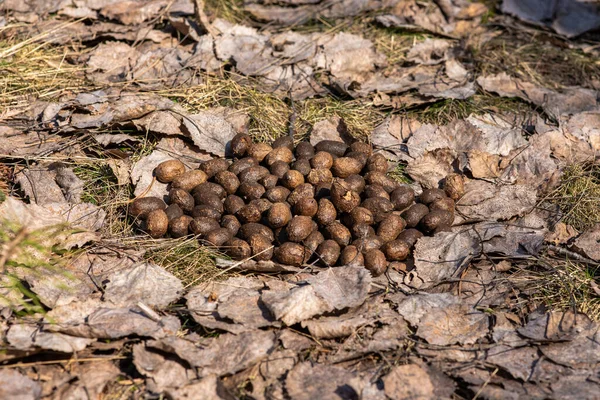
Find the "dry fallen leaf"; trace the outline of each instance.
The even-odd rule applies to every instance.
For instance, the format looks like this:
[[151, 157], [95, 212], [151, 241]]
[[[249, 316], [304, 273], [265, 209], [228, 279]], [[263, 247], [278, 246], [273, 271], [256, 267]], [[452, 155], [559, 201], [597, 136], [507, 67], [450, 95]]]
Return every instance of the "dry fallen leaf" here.
[[304, 362], [296, 365], [288, 374], [285, 381], [285, 385], [287, 392], [291, 399], [296, 400], [329, 399], [348, 399], [360, 397], [362, 383], [360, 379], [347, 369], [331, 366]]
[[549, 26], [559, 34], [570, 38], [600, 27], [600, 13], [593, 2], [578, 1], [574, 0], [555, 2], [547, 2], [543, 0], [504, 0], [501, 5], [501, 9], [503, 13], [514, 15], [519, 18], [535, 24]]
[[163, 268], [153, 263], [139, 263], [128, 268], [117, 271], [104, 278], [108, 281], [104, 289], [103, 299], [118, 306], [131, 306], [141, 302], [151, 307], [164, 308], [181, 297], [183, 293], [183, 286], [181, 281]]
[[371, 281], [370, 273], [364, 267], [340, 267], [324, 271], [307, 280], [308, 285], [299, 285], [287, 291], [267, 291], [262, 294], [262, 301], [276, 318], [282, 321], [288, 326], [326, 312], [343, 309], [347, 307], [356, 307], [363, 303], [366, 298]]
[[382, 378], [383, 381], [385, 394], [390, 398], [399, 400], [426, 399], [434, 398], [434, 386], [426, 370], [415, 364], [407, 364], [393, 367], [387, 375]]
[[421, 318], [418, 324], [418, 328], [416, 334], [431, 344], [445, 346], [455, 344], [472, 344], [485, 337], [488, 333], [489, 318], [487, 314], [471, 309], [470, 307], [458, 304], [452, 304], [442, 308], [435, 308]]
[[573, 249], [586, 257], [596, 261], [600, 261], [600, 246], [598, 245], [600, 242], [600, 224], [598, 224], [586, 231], [576, 238], [573, 244]]
[[572, 114], [587, 111], [598, 110], [598, 104], [595, 91], [579, 87], [566, 88], [559, 92], [549, 89], [537, 86], [534, 84], [511, 77], [504, 72], [497, 75], [483, 76], [477, 77], [477, 82], [484, 90], [496, 93], [501, 96], [506, 97], [518, 97], [530, 102], [541, 107], [550, 115], [557, 119], [561, 116], [567, 114]]
[[0, 398], [7, 399], [30, 400], [36, 400], [40, 398], [42, 394], [42, 388], [40, 384], [23, 375], [14, 369], [4, 368], [0, 370]]
[[145, 381], [153, 392], [162, 392], [167, 388], [179, 388], [185, 386], [188, 382], [196, 377], [194, 370], [186, 367], [184, 364], [172, 359], [166, 357], [162, 354], [147, 348], [141, 343], [133, 345], [133, 363], [140, 374], [150, 378]]

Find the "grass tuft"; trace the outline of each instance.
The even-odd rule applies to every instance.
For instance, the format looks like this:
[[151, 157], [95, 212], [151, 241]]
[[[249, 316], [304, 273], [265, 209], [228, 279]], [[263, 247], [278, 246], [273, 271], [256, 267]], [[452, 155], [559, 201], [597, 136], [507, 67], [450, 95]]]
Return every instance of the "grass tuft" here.
[[550, 273], [544, 272], [534, 279], [534, 285], [537, 290], [533, 300], [540, 301], [551, 309], [558, 310], [575, 310], [586, 315], [596, 321], [600, 321], [600, 267], [577, 262], [573, 260], [552, 260], [546, 260], [553, 269]]
[[169, 97], [192, 112], [215, 107], [229, 107], [243, 112], [251, 116], [249, 132], [255, 141], [268, 142], [288, 133], [290, 117], [296, 109], [296, 121], [294, 126], [297, 139], [308, 135], [313, 124], [318, 121], [327, 118], [337, 116], [344, 120], [351, 135], [357, 137], [364, 138], [369, 135], [376, 125], [384, 119], [384, 113], [374, 108], [370, 103], [362, 101], [345, 101], [329, 97], [325, 98], [314, 98], [295, 102], [293, 107], [282, 99], [271, 94], [262, 92], [250, 86], [240, 84], [231, 79], [212, 76], [206, 76], [206, 82], [200, 86], [189, 88], [181, 88], [159, 92], [159, 94]]
[[187, 237], [178, 239], [166, 239], [160, 240], [160, 243], [146, 252], [145, 258], [161, 266], [181, 280], [186, 288], [205, 282], [221, 278], [226, 278], [231, 275], [224, 274], [220, 275], [221, 269], [215, 266], [214, 257], [221, 256], [217, 251], [210, 247], [200, 245], [196, 237]]
[[23, 46], [24, 41], [15, 38], [0, 40], [0, 54], [8, 54], [0, 59], [0, 108], [7, 112], [11, 109], [28, 107], [32, 99], [51, 100], [69, 92], [77, 92], [86, 90], [83, 66], [77, 66], [70, 64], [67, 60], [77, 56], [75, 52], [66, 47], [59, 48], [47, 43], [31, 43]]
[[560, 185], [545, 199], [549, 202], [558, 206], [562, 215], [562, 222], [570, 225], [581, 232], [600, 222], [600, 165], [589, 163], [579, 163], [568, 165], [564, 169]]

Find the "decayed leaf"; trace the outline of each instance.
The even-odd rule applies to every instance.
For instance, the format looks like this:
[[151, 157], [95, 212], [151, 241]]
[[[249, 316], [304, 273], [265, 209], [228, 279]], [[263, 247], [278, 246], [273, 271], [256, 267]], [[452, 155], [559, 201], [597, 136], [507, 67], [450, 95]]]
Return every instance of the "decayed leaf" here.
[[237, 333], [247, 330], [273, 325], [275, 321], [260, 300], [260, 292], [265, 286], [264, 282], [260, 280], [246, 277], [234, 277], [222, 282], [213, 282], [193, 287], [186, 296], [187, 306], [195, 320], [202, 325], [211, 328], [223, 329], [233, 333]]
[[434, 65], [446, 61], [449, 55], [448, 53], [452, 46], [452, 42], [441, 39], [426, 39], [426, 40], [411, 47], [407, 54], [407, 60], [418, 64], [429, 65]]
[[54, 203], [44, 206], [40, 206], [36, 204], [26, 204], [16, 198], [8, 197], [5, 201], [0, 204], [0, 218], [5, 219], [32, 229], [40, 229], [61, 224], [68, 223], [74, 228], [78, 228], [93, 231], [97, 231], [102, 227], [106, 214], [100, 207], [87, 203], [71, 205], [66, 203], [60, 204]]
[[455, 153], [448, 149], [439, 149], [429, 152], [427, 152], [415, 159], [410, 160], [406, 170], [412, 179], [419, 183], [426, 188], [437, 188], [445, 177], [454, 171], [452, 163], [456, 157]]
[[50, 332], [46, 332], [33, 325], [16, 324], [11, 326], [7, 333], [7, 339], [11, 346], [20, 350], [31, 350], [36, 347], [60, 352], [71, 353], [85, 349], [94, 339], [83, 338], [71, 336], [59, 333]]
[[440, 345], [463, 344], [472, 344], [487, 335], [489, 322], [487, 314], [475, 310], [459, 304], [454, 304], [443, 308], [435, 308], [421, 318], [416, 334], [431, 344]]
[[546, 25], [551, 27], [558, 33], [567, 37], [574, 37], [588, 31], [600, 27], [600, 13], [594, 3], [572, 0], [556, 2], [548, 2], [541, 0], [504, 0], [501, 7], [502, 13], [512, 14], [523, 20], [541, 25]]
[[595, 91], [578, 87], [565, 89], [561, 92], [557, 92], [550, 89], [539, 87], [531, 83], [527, 82], [511, 77], [504, 72], [497, 75], [485, 76], [480, 76], [477, 80], [478, 84], [482, 86], [484, 90], [496, 93], [504, 97], [518, 97], [530, 102], [543, 108], [549, 114], [557, 118], [564, 114], [572, 114], [587, 111], [598, 110], [598, 105]]
[[529, 225], [527, 220], [505, 224], [501, 223], [482, 223], [465, 227], [454, 227], [451, 232], [441, 232], [432, 237], [424, 237], [418, 240], [414, 249], [415, 269], [406, 276], [404, 283], [414, 288], [426, 288], [447, 280], [457, 279], [472, 258], [478, 257], [482, 251], [486, 253], [499, 253], [509, 255], [537, 254], [543, 242], [546, 230], [544, 226]]
[[546, 357], [556, 363], [574, 368], [587, 368], [597, 366], [600, 361], [600, 332], [596, 324], [593, 324], [591, 328], [581, 331], [573, 340], [560, 343], [553, 343], [546, 346], [541, 346], [540, 349]]
[[394, 115], [388, 118], [374, 129], [370, 136], [371, 143], [376, 147], [382, 149], [387, 157], [394, 160], [406, 158], [403, 144], [415, 131], [421, 127], [421, 123], [418, 120], [408, 119], [398, 115]]
[[349, 371], [338, 367], [318, 364], [312, 364], [309, 362], [298, 363], [289, 373], [285, 381], [286, 390], [291, 399], [296, 400], [329, 399], [343, 399], [360, 398], [362, 383], [359, 378]]
[[111, 361], [104, 361], [103, 362], [85, 363], [79, 364], [76, 370], [77, 381], [69, 386], [65, 391], [61, 393], [61, 398], [65, 399], [92, 398], [96, 398], [101, 395], [105, 387], [119, 375], [120, 371]]
[[150, 2], [136, 1], [126, 1], [113, 3], [100, 9], [100, 14], [105, 17], [110, 19], [117, 20], [121, 23], [127, 25], [138, 25], [145, 21], [156, 17], [163, 8], [169, 3], [163, 0], [155, 0]]
[[538, 315], [534, 314], [530, 315], [530, 320], [525, 326], [518, 329], [519, 334], [528, 338], [539, 341], [559, 341], [572, 339], [584, 330], [589, 330], [593, 325], [592, 321], [583, 314], [575, 313], [570, 311], [564, 312], [554, 311], [544, 314]]
[[[312, 336], [318, 338], [333, 338], [349, 336], [362, 327], [369, 325], [389, 325], [396, 322], [403, 322], [401, 318], [394, 312], [389, 309], [389, 305], [383, 301], [383, 297], [379, 296], [368, 299], [359, 307], [350, 310], [338, 316], [332, 316], [322, 317], [310, 320], [302, 321], [302, 326], [307, 328]], [[397, 331], [397, 338], [404, 336]], [[366, 340], [365, 335], [361, 335], [365, 342]]]
[[404, 400], [415, 399], [425, 399], [434, 398], [434, 386], [426, 370], [415, 364], [408, 364], [394, 367], [387, 375], [382, 378], [384, 385], [385, 394], [392, 399]]
[[310, 347], [314, 344], [314, 341], [305, 336], [299, 334], [289, 329], [284, 329], [279, 334], [278, 338], [282, 345], [286, 349], [290, 349], [296, 351], [301, 351]]
[[313, 277], [307, 279], [308, 285], [298, 286], [286, 292], [280, 291], [265, 291], [262, 296], [263, 302], [278, 320], [282, 320], [287, 325], [291, 325], [317, 315], [334, 310], [339, 310], [349, 307], [355, 307], [363, 303], [367, 295], [371, 280], [371, 276], [365, 268], [359, 267], [341, 267], [324, 271]]
[[339, 117], [335, 116], [317, 122], [313, 125], [310, 136], [310, 142], [313, 146], [324, 140], [330, 140], [342, 142], [348, 142], [352, 139], [349, 134], [345, 122]]
[[540, 356], [536, 347], [524, 347], [516, 348], [502, 345], [493, 348], [488, 351], [488, 356], [486, 361], [499, 367], [500, 367], [510, 373], [513, 377], [527, 381], [531, 376], [537, 363], [539, 362]]
[[133, 362], [137, 370], [143, 375], [149, 378], [146, 382], [149, 386], [149, 389], [155, 392], [163, 392], [167, 387], [177, 388], [185, 386], [188, 382], [197, 377], [192, 369], [189, 369], [177, 361], [167, 358], [161, 354], [145, 347], [143, 343], [133, 345]]
[[443, 309], [460, 302], [459, 298], [448, 293], [438, 293], [434, 294], [420, 294], [409, 296], [402, 300], [398, 305], [398, 313], [407, 321], [414, 326], [418, 326], [421, 319], [431, 311], [436, 308]]
[[199, 353], [197, 357], [188, 361], [199, 369], [199, 375], [203, 377], [214, 375], [220, 376], [235, 373], [251, 366], [267, 356], [272, 350], [275, 344], [275, 333], [267, 331], [254, 330], [237, 335], [229, 334], [224, 334], [213, 340], [210, 345]]
[[42, 394], [42, 388], [40, 384], [21, 374], [17, 371], [13, 369], [4, 368], [0, 370], [0, 398], [7, 399], [30, 400], [36, 400], [40, 398]]
[[237, 133], [233, 125], [222, 116], [210, 111], [190, 115], [183, 120], [183, 124], [194, 143], [198, 147], [203, 150], [220, 157], [224, 157], [226, 153], [231, 152], [228, 148], [231, 140]]
[[302, 24], [313, 18], [317, 19], [321, 17], [328, 18], [336, 18], [352, 16], [368, 11], [381, 9], [392, 6], [398, 0], [350, 0], [332, 1], [306, 0], [296, 1], [296, 0], [273, 3], [269, 1], [259, 0], [254, 0], [246, 3], [244, 9], [251, 14], [257, 19], [283, 25], [291, 25]]
[[521, 216], [531, 211], [535, 207], [537, 199], [536, 189], [528, 185], [496, 185], [484, 181], [470, 180], [465, 185], [465, 194], [457, 203], [456, 207], [459, 214], [466, 220], [506, 220], [516, 216]]
[[573, 245], [573, 248], [580, 253], [585, 256], [596, 261], [600, 261], [600, 246], [598, 245], [600, 242], [600, 224], [594, 225], [594, 227], [580, 235], [575, 241]]
[[152, 263], [140, 263], [129, 268], [121, 270], [109, 275], [107, 278], [108, 282], [105, 287], [103, 299], [119, 306], [125, 306], [134, 305], [141, 302], [151, 307], [163, 308], [181, 297], [183, 293], [183, 286], [180, 280], [159, 266]]
[[146, 316], [137, 308], [110, 308], [110, 304], [104, 303], [96, 299], [91, 299], [81, 302], [73, 302], [64, 306], [59, 306], [47, 313], [45, 321], [49, 322], [47, 329], [78, 337], [114, 339], [131, 335], [146, 337], [160, 338], [173, 335], [180, 329], [180, 321], [175, 316], [164, 316], [156, 321]]
[[177, 389], [167, 388], [164, 392], [172, 398], [186, 400], [233, 400], [236, 398], [228, 392], [223, 386], [221, 381], [215, 376], [207, 376], [196, 382], [193, 382], [183, 387]]

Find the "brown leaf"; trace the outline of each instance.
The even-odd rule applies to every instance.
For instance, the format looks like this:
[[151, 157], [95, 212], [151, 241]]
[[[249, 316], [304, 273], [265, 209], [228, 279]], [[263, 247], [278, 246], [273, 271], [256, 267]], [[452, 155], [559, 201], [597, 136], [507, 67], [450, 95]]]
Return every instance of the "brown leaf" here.
[[188, 134], [196, 146], [202, 150], [217, 156], [224, 157], [226, 153], [229, 153], [228, 147], [231, 140], [237, 133], [233, 125], [222, 116], [212, 111], [207, 111], [201, 113], [190, 115], [183, 120], [183, 124]]
[[285, 386], [290, 397], [293, 400], [332, 399], [342, 399], [359, 398], [362, 386], [359, 378], [349, 371], [338, 367], [318, 364], [312, 364], [309, 362], [304, 362], [298, 364], [289, 372], [285, 381]]
[[578, 333], [576, 337], [570, 341], [560, 343], [553, 343], [546, 346], [541, 346], [540, 349], [544, 355], [554, 362], [563, 365], [573, 368], [588, 368], [596, 366], [600, 363], [600, 331], [595, 323], [591, 328]]
[[577, 238], [573, 244], [573, 249], [583, 255], [587, 257], [596, 261], [600, 261], [600, 224], [597, 224], [592, 228], [583, 233]]
[[425, 399], [434, 398], [434, 386], [427, 371], [415, 364], [408, 364], [394, 367], [387, 375], [382, 378], [384, 385], [385, 394], [390, 398], [400, 400]]
[[503, 13], [510, 14], [524, 20], [535, 24], [548, 26], [555, 30], [558, 34], [568, 37], [575, 37], [587, 31], [600, 27], [600, 14], [595, 4], [577, 1], [551, 2], [546, 2], [542, 0], [503, 0], [501, 8]]
[[326, 312], [343, 309], [347, 307], [356, 307], [363, 303], [366, 298], [371, 281], [371, 276], [365, 268], [359, 267], [341, 267], [324, 271], [313, 277], [307, 279], [308, 285], [296, 286], [287, 292], [281, 291], [268, 291], [264, 292], [261, 299], [271, 312], [278, 320], [282, 320], [288, 326]]
[[591, 320], [583, 314], [568, 311], [564, 312], [554, 311], [544, 314], [538, 315], [532, 314], [528, 323], [523, 327], [518, 329], [519, 334], [528, 338], [539, 341], [555, 341], [570, 340], [577, 336], [579, 332], [592, 328], [593, 324]]
[[330, 140], [349, 143], [352, 139], [348, 132], [345, 122], [340, 117], [334, 116], [318, 121], [313, 125], [310, 136], [310, 142], [313, 146], [324, 140]]
[[425, 39], [425, 41], [418, 43], [411, 47], [406, 56], [407, 60], [418, 64], [429, 65], [435, 65], [444, 62], [450, 56], [449, 51], [452, 46], [452, 41], [441, 39]]
[[489, 323], [487, 314], [474, 310], [462, 305], [454, 304], [443, 308], [435, 308], [420, 320], [416, 334], [431, 344], [440, 345], [463, 344], [473, 344], [488, 334], [488, 325]]
[[234, 400], [236, 397], [230, 394], [223, 386], [222, 382], [215, 376], [207, 376], [198, 381], [193, 381], [185, 386], [176, 389], [168, 388], [164, 391], [170, 398], [186, 400]]
[[199, 375], [203, 377], [211, 375], [216, 375], [220, 376], [237, 372], [249, 367], [255, 364], [266, 357], [272, 351], [275, 344], [275, 337], [274, 332], [255, 330], [236, 335], [230, 334], [224, 334], [213, 340], [210, 345], [199, 353], [197, 357], [188, 361], [193, 365], [198, 367]]
[[163, 392], [167, 387], [178, 388], [185, 386], [188, 382], [197, 377], [193, 369], [188, 369], [178, 361], [168, 358], [160, 353], [147, 348], [141, 343], [133, 345], [133, 363], [140, 374], [146, 376], [149, 389], [154, 392]]
[[274, 319], [260, 300], [260, 292], [265, 286], [263, 281], [245, 277], [234, 277], [222, 282], [214, 282], [199, 285], [191, 289], [186, 296], [187, 306], [195, 320], [202, 325], [235, 333], [272, 325], [275, 323]]
[[104, 390], [105, 387], [110, 383], [120, 374], [120, 370], [111, 361], [101, 361], [103, 362], [83, 363], [76, 368], [77, 381], [68, 387], [64, 392], [59, 395], [64, 399], [89, 398], [98, 398]]
[[457, 279], [472, 258], [477, 257], [483, 252], [488, 253], [501, 253], [509, 256], [535, 254], [540, 250], [546, 230], [544, 226], [531, 225], [535, 222], [525, 219], [511, 223], [483, 223], [467, 226], [455, 227], [449, 232], [441, 232], [432, 237], [423, 237], [417, 241], [414, 252], [415, 269], [405, 276], [404, 284], [417, 288], [426, 288], [444, 281]]
[[112, 339], [134, 335], [145, 337], [161, 338], [167, 336], [173, 335], [180, 329], [180, 322], [175, 316], [164, 316], [157, 321], [147, 317], [137, 308], [110, 308], [110, 304], [101, 302], [95, 298], [80, 302], [73, 302], [64, 306], [59, 306], [47, 313], [46, 318], [47, 322], [52, 322], [47, 329], [79, 337]]
[[19, 373], [19, 372], [13, 369], [4, 368], [0, 370], [0, 398], [6, 399], [35, 400], [40, 398], [42, 394], [42, 388], [40, 384]]
[[26, 204], [12, 197], [7, 197], [6, 201], [0, 204], [0, 218], [5, 219], [34, 230], [67, 223], [76, 228], [93, 231], [99, 230], [103, 225], [106, 214], [100, 207], [87, 203], [71, 205], [66, 203], [62, 204], [52, 203], [45, 206], [40, 206], [36, 204]]
[[465, 194], [457, 203], [456, 207], [458, 212], [465, 220], [506, 220], [516, 216], [521, 216], [529, 212], [535, 207], [537, 199], [536, 189], [528, 185], [496, 185], [483, 181], [470, 180], [465, 185]]
[[31, 350], [36, 347], [60, 352], [71, 353], [81, 351], [87, 347], [90, 343], [94, 342], [94, 339], [90, 339], [71, 336], [59, 333], [50, 332], [46, 332], [33, 325], [17, 324], [11, 326], [7, 333], [7, 339], [12, 347], [22, 350]]
[[478, 179], [485, 178], [490, 179], [500, 177], [500, 172], [499, 168], [500, 160], [500, 156], [478, 151], [480, 150], [473, 150], [468, 152], [468, 165], [473, 177]]
[[100, 14], [106, 18], [116, 20], [125, 25], [138, 25], [145, 21], [156, 17], [163, 8], [169, 3], [163, 0], [156, 0], [148, 2], [138, 1], [123, 1], [110, 4], [100, 9]]
[[159, 266], [152, 263], [139, 263], [129, 268], [120, 270], [111, 274], [106, 277], [108, 281], [104, 289], [103, 299], [112, 303], [118, 306], [131, 306], [141, 302], [151, 307], [164, 308], [181, 297], [183, 293], [183, 286], [180, 280]]
[[558, 119], [561, 115], [568, 114], [572, 114], [587, 111], [598, 110], [598, 105], [595, 91], [579, 87], [566, 88], [560, 92], [537, 86], [534, 84], [511, 77], [504, 72], [496, 75], [482, 76], [477, 79], [477, 83], [485, 90], [490, 92], [494, 92], [503, 97], [518, 97], [530, 102], [541, 107], [550, 115]]

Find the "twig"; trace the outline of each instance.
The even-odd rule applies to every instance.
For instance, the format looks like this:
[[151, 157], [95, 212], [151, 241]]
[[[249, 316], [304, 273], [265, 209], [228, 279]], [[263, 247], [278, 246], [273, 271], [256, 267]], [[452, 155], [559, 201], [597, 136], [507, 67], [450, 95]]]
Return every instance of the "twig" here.
[[[6, 365], [1, 365], [0, 369], [13, 368], [17, 368], [33, 366], [40, 365], [50, 365], [64, 363], [69, 363], [73, 362], [73, 359], [66, 359], [64, 360], [59, 360], [39, 361], [27, 363], [18, 363]], [[121, 356], [116, 356], [112, 357], [87, 358], [80, 358], [75, 361], [78, 362], [86, 362], [107, 361], [118, 360], [122, 359], [126, 359], [129, 357]]]
[[204, 10], [204, 0], [194, 0], [194, 7], [195, 15], [197, 22], [207, 31], [210, 36], [214, 37], [218, 35], [218, 31], [212, 26]]
[[597, 262], [593, 260], [583, 256], [575, 252], [553, 245], [547, 245], [547, 248], [561, 255], [563, 255], [576, 260], [583, 263], [594, 265], [600, 265], [600, 263]]
[[494, 377], [497, 373], [499, 370], [497, 367], [478, 391], [473, 398], [473, 400], [476, 400], [485, 388]]
[[138, 302], [137, 305], [140, 308], [144, 315], [145, 315], [156, 322], [160, 322], [161, 321], [161, 317], [153, 310], [142, 302]]

